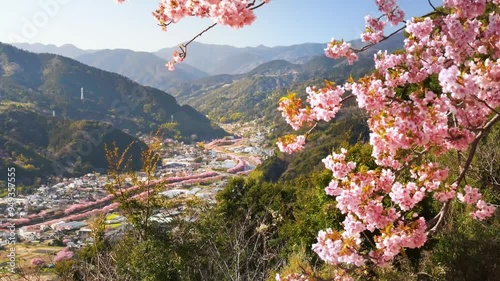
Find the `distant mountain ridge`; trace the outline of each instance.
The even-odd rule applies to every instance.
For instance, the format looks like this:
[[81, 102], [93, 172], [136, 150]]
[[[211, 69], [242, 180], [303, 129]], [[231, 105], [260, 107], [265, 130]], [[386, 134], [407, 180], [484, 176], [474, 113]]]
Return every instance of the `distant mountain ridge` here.
[[77, 57], [81, 55], [86, 54], [93, 53], [99, 50], [84, 50], [77, 47], [71, 44], [66, 44], [58, 46], [51, 44], [46, 45], [38, 43], [32, 43], [34, 44], [26, 43], [11, 43], [11, 45], [24, 50], [36, 53], [48, 53], [55, 54], [75, 59]]
[[[188, 50], [189, 54], [184, 62], [189, 64], [203, 71], [212, 75], [223, 74], [243, 74], [263, 63], [275, 60], [286, 60], [293, 63], [302, 62], [308, 58], [323, 54], [327, 43], [306, 43], [288, 46], [267, 47], [262, 45], [255, 47], [245, 47], [241, 48], [225, 45], [216, 45], [194, 42], [189, 45]], [[174, 47], [157, 50], [154, 54], [162, 58], [170, 58], [172, 54], [177, 48]]]
[[[276, 115], [277, 102], [289, 89], [303, 94], [306, 85], [319, 85], [325, 79], [343, 83], [348, 76], [359, 77], [373, 68], [373, 53], [380, 49], [395, 50], [403, 47], [403, 35], [401, 32], [360, 55], [360, 60], [352, 67], [344, 60], [333, 60], [324, 56], [325, 43], [307, 43], [289, 46], [269, 47], [261, 46], [240, 48], [224, 45], [215, 45], [193, 42], [188, 49], [188, 56], [184, 62], [177, 64], [175, 74], [164, 70], [163, 65], [177, 48], [165, 48], [153, 53], [137, 52], [126, 50], [108, 50], [81, 55], [77, 59], [97, 67], [120, 73], [134, 80], [168, 91], [181, 103], [190, 105], [204, 113], [212, 119], [220, 122], [247, 121], [265, 117], [272, 121]], [[358, 39], [349, 41], [357, 49], [365, 44]], [[160, 75], [147, 76], [149, 72], [156, 67]], [[216, 73], [217, 75], [205, 76]], [[197, 75], [191, 75], [197, 71]]]
[[[225, 45], [204, 44], [195, 41], [188, 46], [189, 54], [183, 63], [176, 66], [180, 70], [186, 72], [184, 80], [178, 79], [176, 80], [188, 81], [188, 79], [198, 79], [200, 75], [237, 74], [243, 74], [263, 63], [274, 60], [286, 60], [293, 63], [302, 63], [315, 56], [323, 54], [326, 43], [307, 43], [285, 46], [268, 47], [261, 45], [254, 47], [236, 47]], [[140, 60], [147, 52], [120, 49], [108, 50], [83, 50], [69, 44], [58, 47], [54, 45], [19, 43], [13, 43], [12, 45], [25, 50], [37, 53], [51, 53], [73, 58], [81, 62], [106, 70], [119, 73], [141, 83], [143, 78], [122, 70], [128, 66], [142, 71], [146, 70], [140, 65], [126, 65], [118, 66], [118, 61], [112, 60], [120, 57], [125, 60], [132, 59], [133, 55], [138, 55], [133, 60]], [[172, 59], [172, 53], [179, 47], [168, 47], [150, 53], [159, 58], [157, 64], [163, 64], [167, 61]], [[191, 69], [194, 76], [189, 77]], [[158, 87], [166, 90], [169, 87]], [[145, 85], [158, 86], [147, 83]], [[152, 59], [147, 58], [151, 64]], [[123, 51], [128, 51], [126, 55]]]

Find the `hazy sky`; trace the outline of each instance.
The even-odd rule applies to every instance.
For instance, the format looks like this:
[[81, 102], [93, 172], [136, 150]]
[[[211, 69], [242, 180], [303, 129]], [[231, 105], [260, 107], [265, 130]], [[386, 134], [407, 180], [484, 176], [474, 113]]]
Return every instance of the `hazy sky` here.
[[[155, 51], [164, 47], [170, 47], [189, 40], [195, 35], [209, 25], [212, 21], [189, 18], [171, 26], [167, 32], [163, 32], [157, 25], [151, 14], [157, 7], [159, 0], [132, 0], [120, 5], [111, 0], [0, 0], [0, 42], [23, 42], [61, 45], [69, 43], [83, 49], [124, 48], [145, 51]], [[379, 15], [373, 0], [272, 0], [270, 4], [256, 10], [257, 20], [253, 25], [237, 30], [219, 25], [196, 41], [205, 43], [234, 45], [239, 47], [261, 45], [272, 46], [297, 44], [307, 42], [326, 42], [331, 38], [357, 39], [364, 28], [364, 14]], [[429, 12], [430, 8], [426, 0], [400, 0], [401, 5], [407, 13], [406, 19]], [[433, 0], [435, 6], [443, 2], [440, 0]]]

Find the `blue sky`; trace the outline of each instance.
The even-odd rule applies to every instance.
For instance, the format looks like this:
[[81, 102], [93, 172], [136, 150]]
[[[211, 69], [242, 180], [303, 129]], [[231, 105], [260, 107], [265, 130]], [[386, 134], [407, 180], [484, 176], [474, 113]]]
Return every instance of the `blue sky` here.
[[[159, 0], [132, 0], [120, 5], [110, 0], [0, 0], [0, 42], [23, 42], [61, 45], [69, 43], [83, 49], [125, 48], [140, 51], [155, 51], [164, 47], [170, 47], [189, 40], [212, 22], [208, 19], [204, 20], [189, 18], [171, 26], [167, 32], [163, 32], [157, 25], [150, 13], [156, 9]], [[379, 15], [373, 0], [272, 0], [270, 4], [256, 10], [257, 20], [253, 25], [237, 30], [222, 26], [218, 26], [197, 40], [204, 43], [223, 44], [241, 47], [262, 45], [271, 46], [297, 44], [307, 42], [326, 42], [331, 38], [357, 39], [364, 28], [364, 14]], [[406, 18], [422, 15], [431, 10], [426, 0], [400, 0], [401, 5], [407, 14]], [[442, 0], [434, 0], [434, 5], [439, 5]]]

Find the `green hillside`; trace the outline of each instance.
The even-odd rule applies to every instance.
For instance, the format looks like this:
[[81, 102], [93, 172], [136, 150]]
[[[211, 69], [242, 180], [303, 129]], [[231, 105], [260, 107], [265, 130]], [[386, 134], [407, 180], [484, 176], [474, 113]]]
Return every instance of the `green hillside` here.
[[[94, 171], [107, 169], [104, 148], [106, 143], [109, 147], [115, 144], [123, 151], [129, 144], [133, 143], [129, 151], [133, 160], [131, 168], [136, 169], [141, 168], [140, 155], [141, 151], [147, 146], [140, 140], [113, 127], [108, 123], [84, 120], [80, 121], [73, 121], [41, 114], [28, 105], [11, 103], [0, 105], [0, 170], [5, 170], [5, 167], [12, 165], [17, 168], [16, 180], [26, 184], [32, 184], [36, 178], [51, 176], [74, 176]], [[2, 175], [0, 180], [4, 180], [6, 175]]]
[[[109, 122], [120, 129], [127, 129], [131, 134], [155, 132], [161, 124], [172, 121], [177, 122], [181, 135], [187, 139], [194, 135], [201, 139], [210, 139], [227, 135], [223, 130], [211, 124], [210, 120], [189, 106], [180, 106], [172, 96], [162, 91], [149, 87], [144, 87], [120, 75], [100, 70], [61, 56], [48, 54], [36, 54], [24, 51], [8, 45], [0, 43], [0, 96], [3, 101], [30, 103], [42, 113], [52, 115], [53, 110], [57, 116], [75, 120], [92, 120]], [[85, 99], [81, 100], [81, 88], [83, 89]]]

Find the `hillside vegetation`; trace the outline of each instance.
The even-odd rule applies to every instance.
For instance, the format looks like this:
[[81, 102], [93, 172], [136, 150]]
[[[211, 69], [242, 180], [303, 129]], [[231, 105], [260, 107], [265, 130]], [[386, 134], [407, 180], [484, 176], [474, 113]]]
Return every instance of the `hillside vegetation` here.
[[[107, 165], [104, 150], [105, 144], [111, 147], [115, 145], [123, 150], [130, 144], [129, 154], [134, 160], [130, 168], [137, 170], [141, 167], [140, 156], [142, 151], [146, 146], [142, 141], [114, 127], [109, 123], [88, 120], [74, 121], [40, 114], [28, 105], [22, 104], [5, 104], [0, 106], [0, 166], [0, 170], [6, 170], [7, 166], [16, 166], [16, 181], [28, 185], [33, 184], [35, 180], [52, 176], [73, 176], [96, 171], [106, 171]], [[6, 181], [6, 173], [1, 175], [0, 180]]]

